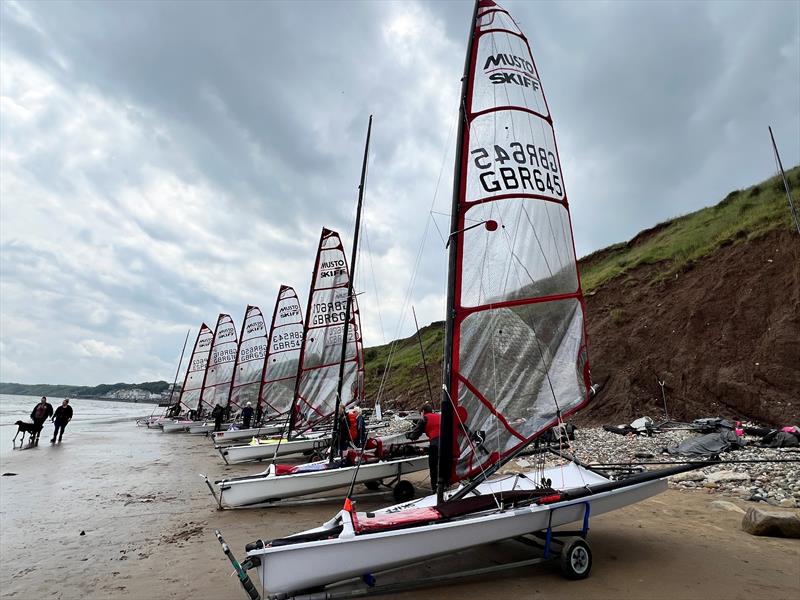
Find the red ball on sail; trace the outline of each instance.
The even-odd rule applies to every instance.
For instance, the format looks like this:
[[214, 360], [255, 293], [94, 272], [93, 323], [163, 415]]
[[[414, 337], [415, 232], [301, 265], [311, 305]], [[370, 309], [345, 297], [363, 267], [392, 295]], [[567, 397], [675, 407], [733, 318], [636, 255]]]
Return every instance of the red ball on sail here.
[[498, 229], [498, 225], [497, 221], [493, 220], [488, 220], [486, 221], [485, 222], [485, 226], [486, 230], [490, 231], [494, 231]]

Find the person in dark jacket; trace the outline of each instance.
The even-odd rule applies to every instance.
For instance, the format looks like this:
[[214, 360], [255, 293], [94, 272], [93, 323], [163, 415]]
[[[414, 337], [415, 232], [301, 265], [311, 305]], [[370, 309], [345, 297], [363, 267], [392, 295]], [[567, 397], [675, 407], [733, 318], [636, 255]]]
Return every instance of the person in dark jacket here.
[[225, 413], [225, 410], [218, 402], [212, 411], [211, 415], [214, 419], [215, 425], [214, 431], [221, 431], [223, 418]]
[[347, 413], [343, 405], [339, 405], [339, 412], [337, 420], [337, 446], [340, 452], [346, 452], [350, 446], [352, 440], [350, 432], [350, 425]]
[[55, 444], [57, 436], [59, 444], [61, 442], [65, 428], [73, 416], [73, 410], [69, 403], [69, 399], [64, 399], [61, 406], [58, 407], [55, 412], [52, 420], [55, 425], [53, 436], [50, 442]]
[[38, 442], [44, 422], [53, 415], [53, 406], [47, 401], [46, 397], [43, 396], [40, 401], [31, 412], [30, 417], [33, 421], [35, 428], [31, 442]]
[[251, 402], [247, 402], [245, 408], [242, 410], [243, 426], [244, 429], [249, 429], [251, 425], [251, 421], [254, 413], [254, 409], [252, 407]]
[[440, 414], [434, 413], [430, 403], [426, 403], [422, 408], [422, 418], [411, 432], [408, 433], [406, 437], [411, 440], [417, 440], [424, 432], [430, 441], [428, 454], [430, 478], [431, 487], [435, 491], [437, 486], [438, 476], [439, 448], [440, 426]]

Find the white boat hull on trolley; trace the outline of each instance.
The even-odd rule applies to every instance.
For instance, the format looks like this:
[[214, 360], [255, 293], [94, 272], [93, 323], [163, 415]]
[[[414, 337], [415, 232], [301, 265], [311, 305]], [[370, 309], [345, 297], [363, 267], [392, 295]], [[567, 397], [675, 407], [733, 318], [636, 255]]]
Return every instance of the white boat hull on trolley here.
[[215, 426], [214, 422], [206, 422], [208, 421], [192, 425], [188, 429], [189, 434], [203, 434], [215, 431], [214, 430]]
[[162, 424], [161, 426], [163, 433], [179, 433], [188, 431], [189, 427], [196, 423], [195, 422], [189, 421], [171, 421]]
[[282, 424], [268, 425], [258, 428], [254, 428], [213, 432], [212, 436], [215, 444], [219, 444], [236, 441], [249, 440], [254, 437], [274, 435], [280, 433], [284, 427], [283, 423]]
[[278, 443], [278, 439], [262, 441], [258, 444], [229, 446], [217, 448], [227, 464], [234, 464], [252, 461], [257, 461], [279, 457], [325, 450], [329, 446], [331, 441], [330, 437], [318, 437], [305, 439], [285, 440]]
[[[304, 590], [430, 558], [567, 524], [583, 519], [588, 506], [592, 516], [618, 509], [643, 500], [665, 490], [667, 486], [666, 479], [658, 479], [584, 497], [550, 504], [536, 504], [504, 510], [490, 510], [444, 522], [379, 532], [356, 534], [350, 513], [343, 511], [321, 527], [296, 535], [301, 536], [342, 526], [343, 530], [334, 538], [249, 550], [248, 559], [258, 559], [257, 572], [266, 597], [280, 596], [285, 597]], [[604, 483], [610, 480], [570, 463], [567, 467], [547, 469], [543, 476], [553, 479], [553, 486], [563, 490]], [[540, 471], [509, 477], [484, 483], [478, 489], [481, 493], [533, 489], [535, 480], [543, 475]], [[431, 507], [437, 503], [434, 495], [381, 510], [374, 514], [389, 514], [409, 509]], [[358, 513], [357, 517], [366, 518], [365, 513]]]
[[399, 479], [402, 475], [423, 470], [428, 467], [428, 455], [423, 455], [363, 464], [358, 469], [354, 466], [292, 474], [276, 475], [275, 465], [270, 465], [266, 471], [257, 475], [215, 482], [219, 496], [212, 490], [220, 506], [235, 507], [252, 506], [326, 491], [350, 485], [356, 471], [355, 484], [363, 483], [395, 478]]

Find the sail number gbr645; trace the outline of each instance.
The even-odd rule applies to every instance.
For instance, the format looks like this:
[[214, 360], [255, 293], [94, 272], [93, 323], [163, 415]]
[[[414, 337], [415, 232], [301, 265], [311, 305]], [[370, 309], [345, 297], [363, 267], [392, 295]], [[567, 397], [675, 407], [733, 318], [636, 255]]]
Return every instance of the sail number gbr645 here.
[[555, 154], [547, 148], [518, 142], [511, 142], [506, 145], [495, 144], [493, 146], [473, 148], [470, 152], [474, 165], [479, 170], [478, 177], [485, 193], [509, 192], [539, 193], [562, 197], [563, 190]]

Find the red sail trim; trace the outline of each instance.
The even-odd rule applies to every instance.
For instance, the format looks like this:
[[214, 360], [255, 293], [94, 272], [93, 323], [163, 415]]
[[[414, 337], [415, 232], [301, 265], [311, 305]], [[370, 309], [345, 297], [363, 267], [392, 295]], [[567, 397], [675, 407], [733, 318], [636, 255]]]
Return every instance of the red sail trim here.
[[466, 377], [459, 373], [458, 376], [458, 380], [464, 384], [486, 407], [503, 425], [511, 434], [523, 441], [527, 441], [527, 438], [524, 437], [511, 426], [503, 415], [496, 410], [494, 406], [488, 401]]
[[467, 307], [459, 305], [457, 308], [457, 313], [456, 318], [461, 321], [472, 313], [502, 308], [506, 308], [529, 305], [553, 301], [571, 299], [580, 299], [582, 295], [579, 289], [575, 292], [530, 298], [512, 300]]

